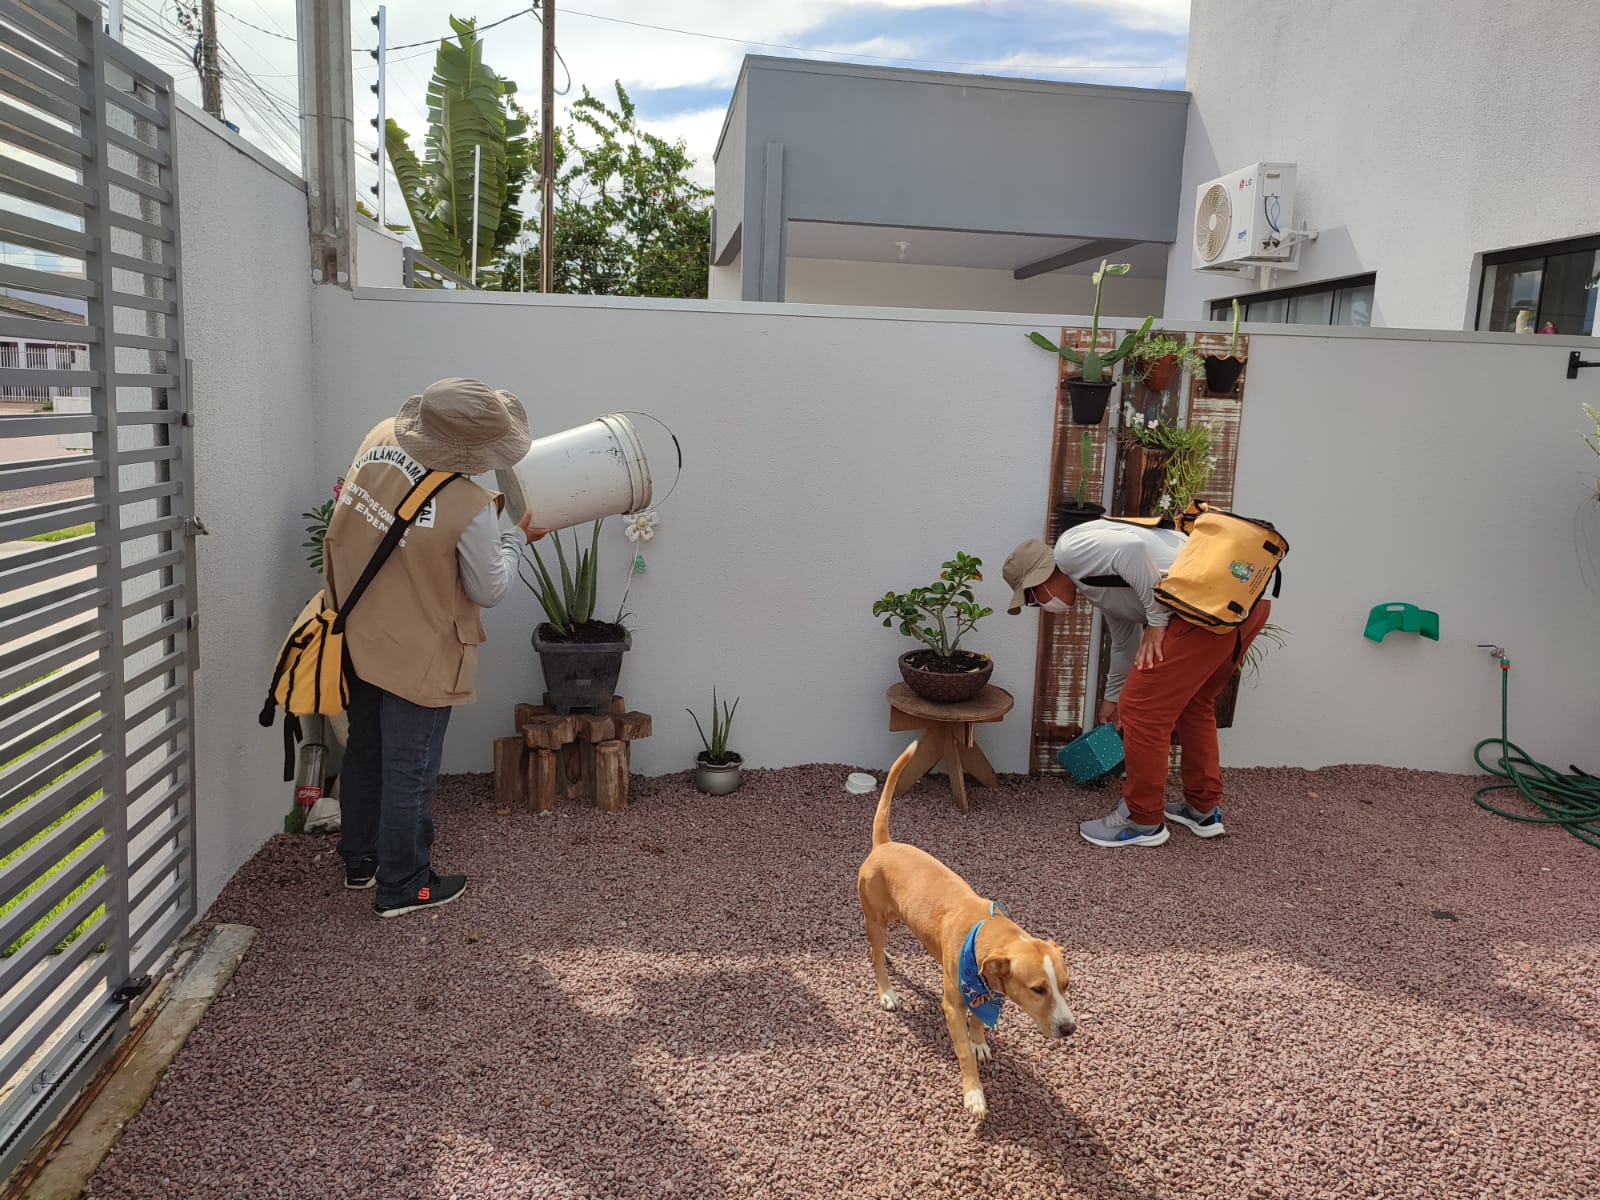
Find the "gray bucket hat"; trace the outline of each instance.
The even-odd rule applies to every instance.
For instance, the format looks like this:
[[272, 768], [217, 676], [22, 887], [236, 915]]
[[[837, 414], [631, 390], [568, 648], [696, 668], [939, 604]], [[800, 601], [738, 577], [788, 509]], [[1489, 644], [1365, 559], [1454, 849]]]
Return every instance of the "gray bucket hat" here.
[[473, 476], [512, 467], [527, 454], [531, 440], [526, 412], [516, 396], [475, 379], [449, 378], [434, 382], [420, 395], [413, 396], [403, 405], [395, 421], [395, 437], [400, 446], [423, 467]]

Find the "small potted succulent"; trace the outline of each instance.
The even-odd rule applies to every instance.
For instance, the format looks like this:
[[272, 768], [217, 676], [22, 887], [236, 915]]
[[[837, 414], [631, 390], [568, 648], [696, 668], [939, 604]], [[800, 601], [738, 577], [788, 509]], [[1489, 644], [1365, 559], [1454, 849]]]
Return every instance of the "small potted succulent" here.
[[701, 737], [704, 749], [695, 756], [695, 782], [698, 789], [706, 794], [721, 795], [731, 793], [740, 786], [743, 757], [728, 748], [732, 721], [739, 702], [737, 696], [731, 707], [724, 701], [719, 712], [715, 688], [713, 688], [713, 701], [710, 712], [711, 732], [709, 738], [698, 717], [691, 709], [687, 709]]
[[1105, 510], [1103, 506], [1089, 502], [1087, 498], [1087, 489], [1093, 466], [1093, 449], [1090, 432], [1084, 431], [1081, 436], [1077, 494], [1075, 502], [1056, 505], [1057, 535], [1077, 525], [1104, 516]]
[[536, 627], [531, 640], [540, 658], [549, 702], [562, 716], [575, 710], [605, 713], [617, 686], [624, 653], [631, 648], [631, 632], [621, 624], [624, 615], [620, 607], [615, 621], [595, 619], [601, 521], [593, 523], [591, 546], [584, 551], [573, 533], [573, 554], [570, 562], [559, 533], [553, 533], [560, 577], [554, 577], [534, 544], [527, 547], [518, 573], [535, 595], [547, 619]]
[[954, 558], [942, 564], [941, 576], [932, 584], [903, 594], [889, 592], [873, 603], [873, 615], [882, 617], [885, 628], [898, 627], [901, 633], [922, 643], [924, 648], [903, 653], [897, 662], [903, 679], [917, 696], [935, 703], [956, 703], [974, 698], [987, 684], [995, 665], [988, 655], [959, 649], [962, 638], [983, 618], [994, 611], [977, 603], [971, 585], [982, 580], [979, 559], [958, 551]]
[[1028, 338], [1036, 345], [1058, 355], [1081, 368], [1080, 375], [1067, 381], [1073, 420], [1079, 424], [1096, 425], [1103, 419], [1114, 381], [1107, 379], [1105, 369], [1126, 357], [1137, 343], [1147, 335], [1153, 323], [1154, 317], [1147, 318], [1140, 330], [1125, 337], [1117, 348], [1101, 353], [1098, 349], [1099, 320], [1103, 282], [1107, 275], [1125, 275], [1131, 270], [1131, 263], [1108, 264], [1104, 259], [1092, 278], [1096, 289], [1089, 350], [1081, 351], [1054, 344], [1038, 332], [1028, 333]]
[[1141, 340], [1129, 354], [1124, 369], [1124, 376], [1135, 382], [1141, 382], [1153, 391], [1164, 392], [1174, 384], [1186, 368], [1193, 375], [1203, 370], [1204, 356], [1196, 347], [1179, 337], [1164, 332]]
[[1209, 393], [1220, 395], [1231, 394], [1235, 389], [1244, 366], [1243, 360], [1238, 356], [1239, 342], [1240, 307], [1236, 297], [1232, 303], [1232, 329], [1228, 356], [1206, 356], [1205, 361], [1206, 388]]

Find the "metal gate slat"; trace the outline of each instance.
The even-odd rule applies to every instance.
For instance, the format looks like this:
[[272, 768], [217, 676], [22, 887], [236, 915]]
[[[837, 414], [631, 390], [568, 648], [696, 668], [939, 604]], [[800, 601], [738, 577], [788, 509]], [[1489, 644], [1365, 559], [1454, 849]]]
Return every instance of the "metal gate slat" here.
[[53, 670], [75, 662], [82, 656], [96, 654], [104, 646], [107, 636], [103, 630], [85, 628], [59, 629], [32, 641], [21, 649], [0, 657], [0, 665], [6, 672], [0, 675], [0, 691], [11, 692], [38, 682]]
[[[103, 918], [77, 938], [60, 955], [46, 956], [46, 969], [19, 989], [15, 1001], [17, 1010], [32, 1017], [28, 1033], [0, 1058], [0, 1078], [8, 1078], [33, 1056], [63, 1020], [99, 990], [108, 990], [103, 968], [89, 971], [63, 994], [44, 1002], [71, 980], [71, 976], [86, 959], [97, 952], [97, 939], [92, 934], [106, 924]], [[107, 899], [110, 889], [109, 879], [101, 879], [72, 906], [80, 921]]]
[[42, 701], [91, 677], [104, 678], [95, 662], [88, 658], [51, 677], [42, 677], [36, 682], [24, 688], [0, 698], [0, 720], [9, 721], [15, 716], [33, 708]]
[[62, 62], [69, 64], [68, 70], [76, 71], [76, 65], [90, 62], [89, 49], [75, 36], [73, 31], [62, 27], [37, 15], [24, 6], [14, 3], [4, 3], [0, 8], [5, 20], [16, 25], [31, 37], [44, 44], [59, 55]]
[[20, 103], [76, 125], [81, 121], [83, 110], [81, 102], [68, 102], [33, 88], [19, 79], [15, 79], [5, 71], [0, 71], [0, 94], [11, 96]]
[[138, 800], [179, 767], [185, 765], [189, 760], [189, 750], [185, 748], [173, 753], [151, 770], [150, 774], [137, 785], [128, 789], [125, 795], [125, 804], [131, 808]]
[[186, 652], [181, 648], [162, 658], [147, 668], [142, 669], [138, 674], [127, 678], [124, 685], [126, 692], [135, 692], [152, 681], [162, 676], [171, 674], [182, 669], [186, 659]]
[[108, 143], [151, 161], [161, 167], [168, 167], [170, 163], [170, 156], [157, 146], [152, 145], [111, 126], [107, 126], [102, 129], [102, 134]]
[[23, 638], [29, 633], [44, 629], [96, 611], [108, 601], [109, 591], [91, 582], [88, 590], [44, 608], [27, 608], [26, 614], [0, 624], [0, 644]]
[[[0, 869], [0, 898], [9, 901], [41, 877], [64, 856], [63, 847], [70, 849], [81, 844], [103, 826], [106, 803], [103, 797], [90, 803], [66, 824], [53, 831], [51, 837], [39, 841]], [[0, 947], [10, 944], [0, 941]]]
[[[53, 918], [48, 915], [73, 893], [91, 882], [91, 877], [106, 867], [102, 845], [97, 843], [64, 865], [0, 919], [0, 947], [10, 948], [26, 936], [30, 941], [58, 941], [77, 924], [63, 924], [64, 918], [73, 910], [69, 907]], [[5, 990], [23, 973], [22, 960], [15, 954], [0, 961], [0, 990]], [[87, 839], [70, 842], [56, 837], [54, 832], [43, 844], [53, 846], [58, 862], [62, 862]], [[42, 921], [46, 922], [42, 929], [33, 930]], [[98, 830], [100, 821], [93, 823]], [[102, 854], [92, 852], [98, 848]]]
[[[187, 790], [187, 782], [180, 782], [162, 793], [137, 805], [129, 805], [128, 837], [130, 844], [137, 840], [157, 817], [164, 815], [167, 809], [181, 801]], [[135, 816], [135, 810], [142, 809]]]
[[[66, 784], [67, 775], [82, 765], [83, 770], [90, 768], [104, 749], [101, 743], [111, 723], [105, 716], [40, 749], [25, 763], [13, 763], [0, 774], [0, 789], [7, 795], [38, 796], [53, 784]], [[0, 818], [0, 829], [5, 829], [3, 822], [6, 818]]]
[[98, 711], [104, 699], [105, 678], [97, 671], [94, 676], [82, 684], [46, 694], [41, 704], [20, 714], [0, 727], [0, 761], [10, 762], [71, 730]]
[[53, 436], [65, 434], [96, 434], [104, 427], [101, 418], [92, 414], [75, 414], [43, 413], [35, 415], [14, 415], [0, 416], [0, 438], [43, 436]]
[[91, 569], [108, 560], [109, 552], [105, 547], [96, 545], [86, 536], [40, 544], [38, 549], [21, 553], [0, 561], [0, 588], [8, 591], [28, 586], [80, 570]]
[[[25, 150], [25, 162], [0, 167], [0, 240], [83, 264], [53, 272], [0, 266], [0, 284], [86, 301], [84, 324], [0, 315], [0, 335], [89, 347], [84, 371], [0, 369], [0, 384], [87, 388], [89, 413], [56, 413], [31, 425], [0, 417], [0, 439], [90, 435], [91, 453], [0, 464], [0, 502], [36, 485], [79, 482], [93, 495], [0, 511], [0, 542], [95, 523], [94, 535], [0, 560], [0, 581], [14, 588], [0, 609], [0, 753], [23, 752], [0, 770], [0, 791], [11, 805], [0, 821], [0, 891], [32, 890], [0, 922], [0, 935], [9, 939], [48, 920], [0, 969], [5, 985], [0, 1016], [0, 1177], [13, 1169], [127, 1028], [126, 1006], [111, 993], [160, 960], [196, 912], [193, 682], [196, 663], [192, 429], [181, 417], [193, 408], [184, 330], [174, 96], [170, 77], [109, 37], [93, 0], [0, 0], [0, 15], [22, 13], [0, 52], [0, 140]], [[17, 214], [2, 196], [38, 201], [46, 208]], [[61, 941], [87, 917], [93, 925], [57, 954]], [[48, 912], [87, 880], [89, 886], [51, 918]], [[79, 845], [81, 856], [50, 874]]]
[[0, 859], [13, 854], [98, 791], [104, 790], [104, 759], [97, 758], [86, 762], [64, 774], [51, 776], [57, 782], [38, 790], [37, 794], [0, 818]]

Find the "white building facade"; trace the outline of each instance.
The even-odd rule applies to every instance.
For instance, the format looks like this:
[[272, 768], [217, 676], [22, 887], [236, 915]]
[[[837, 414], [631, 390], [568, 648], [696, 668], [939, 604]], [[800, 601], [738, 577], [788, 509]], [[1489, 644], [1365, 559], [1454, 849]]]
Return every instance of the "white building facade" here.
[[[1225, 319], [1236, 296], [1248, 321], [1593, 335], [1600, 268], [1600, 149], [1594, 93], [1600, 70], [1600, 23], [1593, 0], [1540, 0], [1515, 6], [1480, 0], [1341, 0], [1336, 4], [1285, 4], [1278, 0], [1192, 0], [1186, 84], [1190, 97], [1177, 237], [1169, 259], [1164, 313], [1175, 319]], [[1295, 225], [1304, 220], [1319, 236], [1300, 247], [1298, 271], [1274, 269], [1253, 278], [1193, 269], [1193, 236], [1197, 185], [1262, 160], [1296, 164]]]

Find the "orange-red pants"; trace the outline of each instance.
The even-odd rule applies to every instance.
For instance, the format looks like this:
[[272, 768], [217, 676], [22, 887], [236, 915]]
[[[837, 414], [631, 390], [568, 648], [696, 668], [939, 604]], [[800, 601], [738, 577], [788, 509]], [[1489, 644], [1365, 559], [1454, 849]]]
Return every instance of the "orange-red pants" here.
[[1119, 699], [1118, 711], [1125, 751], [1124, 799], [1133, 821], [1143, 825], [1163, 824], [1171, 740], [1175, 731], [1180, 746], [1183, 793], [1188, 803], [1199, 812], [1208, 812], [1221, 802], [1223, 788], [1214, 705], [1237, 666], [1234, 654], [1248, 648], [1270, 616], [1270, 600], [1262, 598], [1238, 633], [1215, 634], [1174, 616], [1163, 641], [1163, 659], [1151, 668], [1131, 670]]

